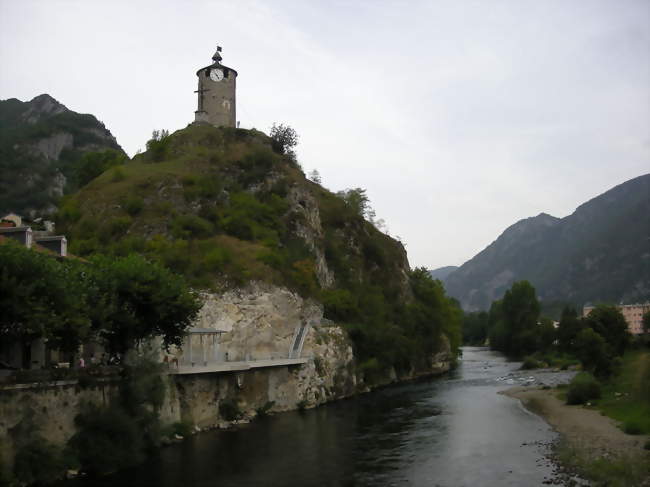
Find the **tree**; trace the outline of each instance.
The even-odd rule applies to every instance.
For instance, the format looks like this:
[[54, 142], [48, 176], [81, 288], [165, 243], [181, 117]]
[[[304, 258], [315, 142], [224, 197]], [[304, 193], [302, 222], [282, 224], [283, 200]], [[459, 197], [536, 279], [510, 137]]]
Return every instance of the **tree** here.
[[161, 130], [153, 130], [151, 139], [145, 144], [149, 155], [153, 161], [158, 162], [162, 161], [166, 153], [166, 151], [171, 139], [167, 130], [163, 129]]
[[113, 352], [124, 353], [146, 338], [161, 336], [165, 347], [172, 345], [181, 345], [185, 332], [196, 316], [201, 305], [197, 297], [189, 291], [181, 277], [155, 263], [151, 263], [139, 256], [133, 254], [124, 258], [112, 259], [101, 257], [93, 258], [94, 288], [101, 295], [95, 295], [92, 299], [103, 307], [94, 316], [93, 327], [109, 349]]
[[575, 341], [577, 336], [584, 327], [583, 322], [578, 317], [577, 311], [572, 307], [567, 306], [563, 309], [557, 331], [558, 347], [561, 352], [566, 353], [572, 353], [575, 348]]
[[463, 343], [471, 345], [483, 345], [487, 338], [488, 330], [488, 320], [489, 316], [487, 312], [484, 311], [480, 312], [465, 313], [463, 320]]
[[617, 307], [612, 305], [605, 305], [601, 304], [596, 306], [585, 318], [585, 324], [597, 333], [604, 338], [613, 355], [622, 355], [629, 344], [631, 338], [625, 318]]
[[611, 369], [611, 359], [608, 353], [607, 346], [605, 339], [591, 328], [585, 328], [577, 336], [575, 342], [575, 353], [581, 362], [584, 369], [592, 372], [596, 375], [607, 375]]
[[123, 164], [128, 160], [127, 156], [117, 151], [111, 149], [101, 152], [89, 152], [84, 154], [79, 161], [75, 162], [73, 177], [78, 187], [85, 185], [111, 167]]
[[501, 310], [505, 334], [504, 347], [503, 352], [509, 356], [519, 357], [535, 351], [538, 331], [537, 326], [540, 310], [540, 306], [536, 296], [535, 288], [527, 281], [514, 282], [510, 290], [506, 291], [501, 306]]
[[344, 200], [348, 207], [358, 216], [364, 218], [369, 210], [371, 211], [369, 205], [369, 199], [366, 194], [366, 190], [361, 188], [354, 188], [337, 192], [336, 195]]
[[643, 315], [642, 320], [642, 324], [643, 332], [646, 333], [650, 333], [650, 311], [646, 311]]
[[308, 178], [313, 182], [320, 185], [322, 181], [319, 171], [317, 169], [313, 169], [309, 174]]
[[269, 135], [271, 139], [271, 144], [274, 151], [280, 154], [290, 156], [295, 162], [295, 153], [293, 149], [298, 143], [299, 136], [293, 128], [287, 125], [274, 123], [270, 131]]
[[552, 347], [556, 339], [557, 335], [556, 330], [553, 324], [552, 320], [546, 317], [542, 317], [538, 325], [538, 346], [539, 350], [544, 352], [549, 351]]
[[0, 246], [0, 326], [0, 337], [4, 343], [22, 343], [27, 350], [33, 341], [38, 338], [47, 338], [50, 343], [69, 353], [74, 352], [88, 333], [90, 323], [87, 317], [87, 309], [80, 265], [71, 261], [59, 262], [52, 256], [29, 249], [10, 241]]

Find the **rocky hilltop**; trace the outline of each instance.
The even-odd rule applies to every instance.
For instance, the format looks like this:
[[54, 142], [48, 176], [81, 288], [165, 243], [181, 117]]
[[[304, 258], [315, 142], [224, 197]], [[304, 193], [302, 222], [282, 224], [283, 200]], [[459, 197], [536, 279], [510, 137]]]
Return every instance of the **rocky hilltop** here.
[[[323, 320], [307, 318], [315, 313], [309, 306], [287, 307], [270, 321], [260, 318], [267, 306], [265, 292], [242, 291], [257, 283], [269, 287], [271, 293], [290, 292], [317, 307], [321, 317], [340, 325], [352, 341], [360, 378], [375, 384], [438, 369], [437, 353], [454, 351], [459, 341], [459, 310], [447, 299], [441, 286], [428, 278], [428, 273], [411, 272], [404, 246], [365, 220], [361, 211], [344, 198], [307, 179], [292, 155], [278, 148], [271, 138], [258, 131], [193, 124], [172, 134], [160, 133], [147, 143], [148, 150], [126, 164], [113, 167], [62, 201], [56, 226], [67, 234], [71, 252], [87, 258], [96, 253], [123, 255], [134, 252], [142, 254], [185, 276], [194, 288], [207, 292], [215, 315], [205, 326], [227, 326], [223, 341], [235, 354], [245, 342], [249, 353], [287, 352], [291, 336], [282, 331], [281, 317], [302, 316], [302, 321], [318, 325]], [[233, 311], [232, 297], [242, 293], [249, 297]]]
[[25, 215], [30, 215], [53, 212], [56, 208], [54, 203], [68, 190], [75, 189], [74, 178], [75, 166], [85, 153], [98, 151], [113, 150], [123, 154], [122, 149], [104, 125], [92, 115], [80, 114], [70, 110], [49, 95], [43, 93], [26, 103], [14, 98], [0, 101], [0, 172], [3, 176], [0, 180], [0, 213], [14, 212]]
[[487, 309], [492, 301], [501, 298], [514, 281], [526, 279], [534, 285], [542, 302], [563, 301], [580, 305], [589, 301], [631, 302], [650, 299], [650, 249], [647, 242], [650, 232], [650, 173], [623, 183], [578, 207], [573, 214], [561, 219], [543, 213], [537, 216], [519, 221], [504, 231], [499, 238], [445, 279], [445, 285], [450, 295], [458, 299], [466, 310]]

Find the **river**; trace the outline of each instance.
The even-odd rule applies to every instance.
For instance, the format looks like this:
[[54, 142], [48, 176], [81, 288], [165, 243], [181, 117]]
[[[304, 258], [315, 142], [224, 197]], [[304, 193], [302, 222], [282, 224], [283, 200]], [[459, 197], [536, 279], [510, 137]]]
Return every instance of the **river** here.
[[496, 393], [510, 386], [502, 378], [515, 371], [519, 364], [506, 362], [499, 354], [480, 348], [465, 347], [459, 367], [446, 377], [389, 387], [359, 397], [330, 404], [312, 410], [279, 414], [233, 429], [201, 433], [181, 443], [160, 450], [141, 465], [101, 479], [67, 482], [68, 486], [124, 486], [197, 487], [352, 486], [536, 486], [553, 476], [553, 467], [544, 455], [555, 434], [545, 422], [527, 411], [517, 401]]

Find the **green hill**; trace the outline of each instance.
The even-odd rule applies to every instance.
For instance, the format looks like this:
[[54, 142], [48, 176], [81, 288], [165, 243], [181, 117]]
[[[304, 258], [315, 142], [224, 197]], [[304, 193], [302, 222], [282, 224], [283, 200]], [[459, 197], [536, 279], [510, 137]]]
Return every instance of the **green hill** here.
[[[219, 290], [256, 280], [284, 286], [323, 302], [327, 317], [347, 324], [359, 356], [369, 368], [393, 365], [402, 370], [425, 366], [432, 353], [444, 344], [443, 332], [454, 346], [458, 341], [458, 310], [447, 300], [441, 286], [418, 272], [410, 272], [404, 246], [367, 222], [352, 203], [306, 179], [291, 154], [284, 154], [260, 131], [192, 125], [169, 136], [165, 134], [148, 142], [148, 150], [125, 165], [114, 167], [62, 201], [56, 224], [68, 237], [71, 252], [84, 256], [100, 253], [122, 255], [138, 252], [186, 276], [195, 288]], [[427, 320], [428, 328], [419, 325]]]
[[0, 172], [3, 176], [0, 180], [0, 215], [11, 211], [21, 214], [49, 213], [55, 210], [57, 200], [64, 193], [75, 189], [79, 185], [78, 174], [83, 156], [90, 152], [111, 150], [115, 152], [109, 157], [120, 161], [125, 155], [113, 136], [94, 116], [73, 112], [48, 95], [44, 93], [27, 102], [14, 99], [0, 100]]

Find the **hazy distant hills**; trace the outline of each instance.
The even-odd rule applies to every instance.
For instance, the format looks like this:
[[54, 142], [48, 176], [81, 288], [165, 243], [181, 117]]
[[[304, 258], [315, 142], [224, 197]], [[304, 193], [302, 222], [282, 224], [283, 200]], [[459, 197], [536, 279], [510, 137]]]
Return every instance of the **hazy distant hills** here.
[[543, 213], [520, 221], [509, 227], [489, 246], [444, 279], [448, 294], [458, 299], [466, 310], [487, 309], [493, 300], [501, 298], [514, 281], [528, 279], [536, 288], [542, 301], [567, 301], [580, 305], [586, 302], [632, 302], [650, 300], [650, 173], [621, 184], [578, 207], [573, 214], [561, 219]]
[[122, 149], [105, 126], [92, 115], [80, 114], [70, 110], [49, 95], [43, 94], [26, 103], [14, 98], [0, 101], [0, 214], [11, 211], [22, 214], [49, 212], [54, 211], [56, 201], [70, 186], [70, 176], [79, 160], [85, 153], [110, 149], [123, 153]]
[[434, 279], [444, 280], [451, 273], [459, 268], [458, 266], [446, 266], [428, 271], [431, 277]]

